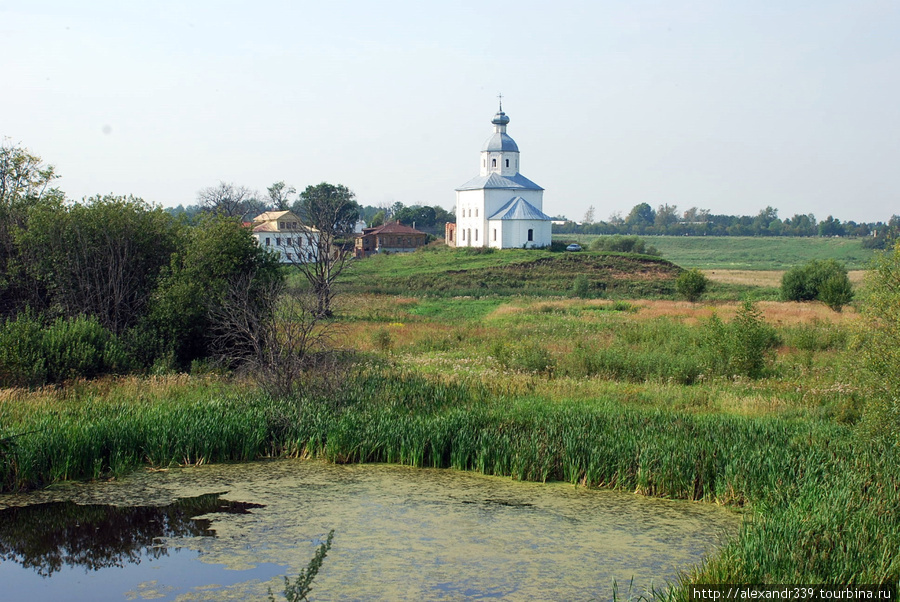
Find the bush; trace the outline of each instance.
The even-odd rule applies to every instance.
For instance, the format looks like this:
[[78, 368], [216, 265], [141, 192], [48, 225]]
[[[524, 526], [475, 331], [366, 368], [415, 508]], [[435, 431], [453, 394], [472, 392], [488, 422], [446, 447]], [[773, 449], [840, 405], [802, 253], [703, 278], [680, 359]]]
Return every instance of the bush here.
[[819, 300], [835, 311], [841, 311], [842, 307], [850, 302], [854, 296], [846, 268], [834, 259], [827, 260], [813, 260], [801, 267], [795, 267], [785, 273], [782, 279], [781, 290], [782, 298], [787, 301], [806, 301]]
[[709, 280], [697, 267], [683, 272], [676, 278], [676, 292], [691, 302], [696, 302], [708, 288]]
[[751, 301], [746, 301], [731, 323], [726, 325], [715, 315], [706, 325], [701, 345], [707, 353], [707, 371], [712, 375], [735, 376], [739, 375], [755, 379], [763, 377], [767, 370], [774, 348], [780, 343], [775, 329], [764, 321], [760, 310]]
[[590, 249], [594, 251], [630, 253], [660, 256], [659, 252], [655, 247], [646, 245], [642, 238], [635, 236], [628, 236], [615, 235], [611, 236], [602, 236], [594, 240], [590, 245]]
[[590, 297], [590, 284], [586, 276], [582, 275], [578, 275], [573, 282], [572, 292], [573, 296], [583, 299]]
[[0, 386], [37, 386], [81, 377], [90, 378], [101, 374], [120, 371], [128, 366], [127, 356], [114, 335], [100, 324], [97, 318], [82, 316], [67, 319], [59, 318], [45, 328], [40, 317], [25, 311], [14, 320], [7, 321], [0, 329]]

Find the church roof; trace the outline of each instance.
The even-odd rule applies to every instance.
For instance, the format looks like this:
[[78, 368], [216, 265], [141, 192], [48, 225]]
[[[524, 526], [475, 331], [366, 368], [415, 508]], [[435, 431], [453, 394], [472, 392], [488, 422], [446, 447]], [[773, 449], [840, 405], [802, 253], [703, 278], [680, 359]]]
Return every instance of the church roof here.
[[518, 146], [512, 138], [505, 133], [495, 132], [484, 144], [482, 148], [482, 152], [519, 152]]
[[518, 189], [535, 190], [543, 190], [543, 188], [522, 175], [518, 173], [512, 176], [503, 176], [497, 173], [492, 173], [486, 176], [479, 176], [472, 179], [456, 189], [457, 191], [487, 189], [505, 189], [514, 190]]
[[488, 218], [488, 220], [534, 220], [551, 221], [551, 218], [519, 196], [516, 196], [503, 205], [497, 212]]

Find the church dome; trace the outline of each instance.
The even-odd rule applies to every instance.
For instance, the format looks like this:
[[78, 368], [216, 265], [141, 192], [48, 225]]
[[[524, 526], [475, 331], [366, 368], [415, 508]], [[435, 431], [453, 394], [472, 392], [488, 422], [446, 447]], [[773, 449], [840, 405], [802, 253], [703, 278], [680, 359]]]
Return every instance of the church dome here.
[[495, 125], [507, 125], [510, 120], [508, 116], [501, 110], [497, 112], [491, 122]]
[[505, 133], [495, 132], [484, 144], [482, 148], [482, 152], [519, 152], [517, 145], [511, 137]]

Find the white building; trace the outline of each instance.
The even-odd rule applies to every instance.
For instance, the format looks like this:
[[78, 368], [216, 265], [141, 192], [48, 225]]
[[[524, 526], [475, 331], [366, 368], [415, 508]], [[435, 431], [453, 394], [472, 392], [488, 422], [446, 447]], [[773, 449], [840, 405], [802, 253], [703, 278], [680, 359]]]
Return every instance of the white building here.
[[267, 250], [278, 254], [281, 263], [289, 263], [311, 261], [316, 255], [316, 246], [318, 239], [318, 230], [304, 226], [297, 216], [289, 211], [268, 211], [254, 218], [252, 224], [252, 234], [259, 245]]
[[543, 189], [519, 173], [520, 163], [520, 154], [516, 143], [505, 131], [510, 118], [503, 112], [501, 103], [500, 109], [493, 119], [494, 133], [485, 143], [481, 151], [480, 175], [457, 188], [455, 245], [460, 246], [506, 248], [539, 247], [549, 246], [551, 242], [551, 218], [542, 212]]

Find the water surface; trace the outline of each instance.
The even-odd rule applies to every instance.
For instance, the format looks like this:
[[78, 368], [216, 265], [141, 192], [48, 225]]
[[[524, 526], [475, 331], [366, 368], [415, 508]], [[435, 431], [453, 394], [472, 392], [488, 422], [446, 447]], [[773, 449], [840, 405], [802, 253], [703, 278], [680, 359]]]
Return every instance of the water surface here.
[[[310, 461], [282, 461], [210, 466], [137, 473], [119, 481], [65, 485], [25, 495], [0, 496], [0, 540], [0, 582], [33, 602], [43, 599], [131, 599], [186, 600], [265, 599], [269, 587], [279, 594], [283, 586], [280, 575], [294, 576], [305, 566], [328, 531], [335, 529], [334, 544], [313, 587], [315, 600], [454, 600], [486, 598], [580, 600], [610, 598], [613, 578], [624, 588], [633, 577], [636, 590], [665, 583], [715, 549], [724, 534], [735, 532], [740, 519], [726, 510], [705, 504], [652, 499], [620, 492], [588, 490], [564, 484], [536, 484], [455, 471], [383, 465], [336, 465]], [[49, 544], [38, 555], [53, 562], [23, 562], [22, 546], [35, 547], [21, 531], [23, 525], [46, 532], [50, 526], [75, 536], [54, 550]], [[84, 515], [71, 520], [81, 510], [94, 517], [112, 507], [113, 522], [88, 525]], [[99, 558], [102, 562], [65, 562], [65, 558]], [[118, 553], [103, 543], [114, 542]]]

